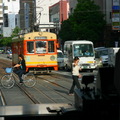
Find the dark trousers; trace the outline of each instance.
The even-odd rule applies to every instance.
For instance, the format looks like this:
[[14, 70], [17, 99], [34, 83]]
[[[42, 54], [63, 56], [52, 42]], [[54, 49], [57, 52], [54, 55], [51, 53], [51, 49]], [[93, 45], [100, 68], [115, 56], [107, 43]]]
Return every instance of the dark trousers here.
[[23, 74], [25, 73], [25, 70], [19, 69], [15, 70], [14, 69], [14, 73], [16, 73], [18, 75], [20, 82], [23, 82], [22, 75]]
[[78, 80], [78, 76], [74, 76], [73, 74], [72, 79], [73, 77], [73, 82], [70, 90], [69, 93], [73, 93], [74, 91], [75, 86], [79, 89], [81, 89], [80, 84]]

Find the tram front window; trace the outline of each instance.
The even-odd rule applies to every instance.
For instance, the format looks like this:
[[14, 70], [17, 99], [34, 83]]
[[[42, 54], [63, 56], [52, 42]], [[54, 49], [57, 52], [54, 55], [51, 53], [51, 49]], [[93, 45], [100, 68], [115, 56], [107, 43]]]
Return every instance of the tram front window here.
[[46, 53], [46, 41], [36, 41], [36, 53]]

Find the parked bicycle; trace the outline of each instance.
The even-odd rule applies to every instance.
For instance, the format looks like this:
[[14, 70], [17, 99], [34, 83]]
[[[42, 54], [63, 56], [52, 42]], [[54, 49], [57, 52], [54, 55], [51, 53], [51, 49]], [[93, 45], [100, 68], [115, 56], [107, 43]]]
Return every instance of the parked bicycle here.
[[[16, 75], [13, 71], [14, 68], [5, 68], [5, 72], [8, 74], [3, 75], [0, 81], [2, 86], [5, 88], [12, 88], [15, 84], [16, 81], [20, 79], [18, 78], [17, 73]], [[36, 84], [36, 80], [34, 74], [29, 72], [27, 73], [26, 73], [22, 75], [23, 83], [26, 87], [32, 87]]]

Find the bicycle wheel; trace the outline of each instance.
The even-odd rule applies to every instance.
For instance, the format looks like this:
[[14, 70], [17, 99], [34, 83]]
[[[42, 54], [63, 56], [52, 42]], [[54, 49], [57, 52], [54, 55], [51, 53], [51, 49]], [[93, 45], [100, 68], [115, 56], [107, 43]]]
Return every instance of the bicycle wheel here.
[[28, 87], [32, 87], [36, 84], [36, 80], [34, 74], [30, 73], [28, 73], [24, 75], [23, 79], [24, 85]]
[[14, 77], [9, 75], [4, 75], [1, 79], [1, 85], [5, 88], [12, 88], [14, 86], [15, 82]]

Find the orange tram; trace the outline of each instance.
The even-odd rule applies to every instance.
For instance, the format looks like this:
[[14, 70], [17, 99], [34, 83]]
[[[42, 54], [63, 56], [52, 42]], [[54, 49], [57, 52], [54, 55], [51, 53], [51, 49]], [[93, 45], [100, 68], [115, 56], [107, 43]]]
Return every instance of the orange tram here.
[[27, 33], [23, 35], [19, 35], [18, 37], [14, 37], [12, 40], [12, 65], [18, 63], [18, 56], [19, 54], [23, 54], [25, 58], [27, 71], [32, 71], [36, 72], [39, 71], [51, 72], [51, 70], [58, 70], [57, 57], [57, 49], [59, 46], [56, 34], [55, 33], [45, 32], [30, 32], [32, 33]]

